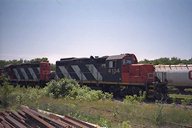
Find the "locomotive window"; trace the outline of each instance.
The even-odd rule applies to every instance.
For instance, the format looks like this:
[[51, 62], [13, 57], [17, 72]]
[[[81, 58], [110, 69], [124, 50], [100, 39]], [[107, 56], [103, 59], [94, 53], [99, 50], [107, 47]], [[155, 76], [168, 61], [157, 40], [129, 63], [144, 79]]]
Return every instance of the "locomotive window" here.
[[132, 61], [131, 60], [123, 59], [123, 64], [132, 64]]
[[109, 61], [109, 68], [114, 68], [115, 66], [115, 61]]
[[125, 62], [125, 59], [123, 59], [123, 64], [127, 64]]
[[133, 62], [131, 60], [127, 60], [126, 62], [127, 64], [131, 64]]
[[102, 69], [103, 68], [106, 68], [106, 64], [101, 64]]

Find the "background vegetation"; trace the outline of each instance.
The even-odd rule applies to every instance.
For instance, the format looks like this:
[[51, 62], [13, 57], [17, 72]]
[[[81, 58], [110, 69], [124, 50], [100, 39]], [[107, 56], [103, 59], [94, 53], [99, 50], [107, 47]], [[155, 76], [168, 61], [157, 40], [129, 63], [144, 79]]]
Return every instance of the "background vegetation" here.
[[[16, 64], [29, 63], [33, 63], [31, 64], [36, 63], [38, 63], [44, 61], [49, 61], [48, 58], [45, 57], [41, 58], [36, 58], [29, 60], [22, 60], [24, 59], [16, 60], [17, 59], [11, 60], [6, 61], [8, 60], [0, 60], [0, 68], [2, 68], [7, 65], [12, 64]], [[55, 70], [55, 64], [51, 64], [51, 70]]]
[[144, 64], [152, 64], [156, 65], [161, 64], [166, 65], [170, 65], [185, 64], [192, 64], [192, 58], [187, 60], [188, 59], [182, 59], [175, 57], [170, 58], [164, 57], [162, 58], [151, 60], [146, 59], [139, 61], [139, 63]]

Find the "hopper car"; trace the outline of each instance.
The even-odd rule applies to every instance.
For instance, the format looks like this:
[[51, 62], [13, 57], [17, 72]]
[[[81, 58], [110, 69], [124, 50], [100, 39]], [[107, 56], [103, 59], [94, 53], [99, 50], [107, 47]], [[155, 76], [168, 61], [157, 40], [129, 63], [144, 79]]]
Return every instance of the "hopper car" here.
[[167, 86], [172, 87], [178, 88], [180, 92], [184, 92], [184, 89], [188, 88], [192, 88], [192, 65], [155, 65], [155, 71], [156, 75], [160, 80], [161, 81], [165, 81], [163, 82], [167, 81]]

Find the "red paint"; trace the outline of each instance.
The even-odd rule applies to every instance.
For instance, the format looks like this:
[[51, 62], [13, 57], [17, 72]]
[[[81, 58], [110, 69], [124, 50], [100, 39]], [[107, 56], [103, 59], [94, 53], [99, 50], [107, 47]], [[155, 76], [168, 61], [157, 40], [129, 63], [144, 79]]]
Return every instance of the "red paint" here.
[[48, 81], [49, 80], [49, 76], [51, 71], [50, 64], [49, 62], [41, 62], [40, 65], [40, 80], [43, 81]]
[[144, 64], [133, 64], [129, 65], [123, 65], [122, 68], [122, 82], [125, 83], [131, 84], [132, 83], [152, 83], [154, 79], [153, 75], [152, 77], [147, 77], [150, 75], [148, 74], [152, 74], [154, 73], [154, 69], [153, 65], [148, 64], [142, 65]]

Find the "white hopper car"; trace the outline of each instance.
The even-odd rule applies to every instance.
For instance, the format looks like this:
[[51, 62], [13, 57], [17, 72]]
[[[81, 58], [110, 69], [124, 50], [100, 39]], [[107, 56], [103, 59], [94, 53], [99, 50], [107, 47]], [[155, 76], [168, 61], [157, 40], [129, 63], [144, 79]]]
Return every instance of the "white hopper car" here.
[[182, 90], [186, 88], [192, 88], [192, 65], [156, 65], [155, 68], [156, 76], [161, 80], [159, 81], [163, 82], [167, 81], [168, 82], [168, 86], [173, 86]]

